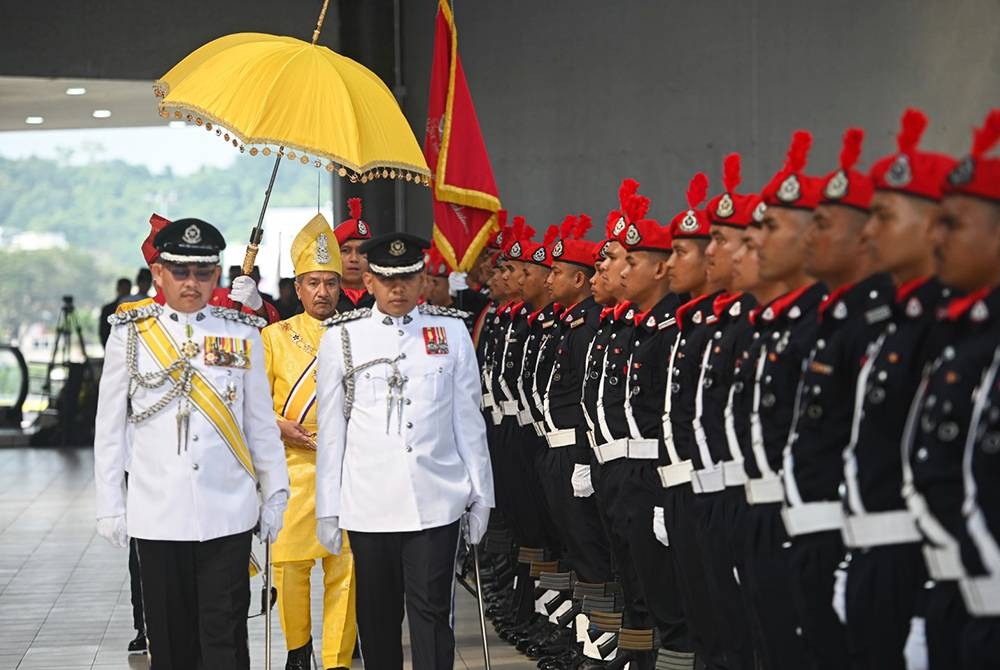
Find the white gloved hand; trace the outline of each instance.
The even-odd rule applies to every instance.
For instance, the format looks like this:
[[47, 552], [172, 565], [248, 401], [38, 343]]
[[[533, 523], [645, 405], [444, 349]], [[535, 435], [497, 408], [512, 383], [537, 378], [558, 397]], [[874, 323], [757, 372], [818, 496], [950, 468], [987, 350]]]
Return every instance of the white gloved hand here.
[[467, 273], [461, 272], [453, 272], [448, 275], [449, 294], [453, 296], [459, 292], [468, 288], [467, 279]]
[[490, 508], [474, 501], [471, 505], [466, 514], [466, 522], [463, 526], [466, 540], [473, 545], [479, 544], [486, 532], [487, 527], [490, 514]]
[[279, 490], [270, 496], [268, 500], [263, 503], [260, 510], [258, 537], [263, 541], [269, 540], [274, 543], [283, 525], [283, 519], [289, 496], [287, 490]]
[[233, 279], [230, 292], [228, 296], [230, 300], [240, 303], [255, 311], [261, 308], [263, 301], [258, 290], [256, 283], [252, 277], [246, 275], [242, 275]]
[[592, 483], [590, 466], [582, 464], [575, 464], [571, 478], [572, 485], [574, 496], [584, 498], [589, 497], [595, 493]]
[[846, 625], [847, 621], [846, 598], [846, 593], [848, 574], [846, 569], [842, 568], [837, 568], [834, 573], [835, 580], [834, 582], [832, 606], [834, 611], [841, 623]]
[[339, 555], [342, 548], [342, 532], [339, 526], [339, 517], [322, 517], [317, 519], [317, 538], [322, 546], [335, 555]]
[[113, 546], [117, 548], [126, 548], [129, 541], [125, 518], [124, 514], [118, 516], [97, 518], [97, 531], [99, 535], [105, 539]]
[[921, 617], [911, 618], [909, 635], [904, 646], [904, 657], [907, 670], [927, 670], [929, 666], [928, 653], [925, 631], [925, 619]]
[[665, 526], [664, 515], [664, 508], [658, 506], [653, 508], [653, 532], [657, 540], [663, 545], [668, 547], [670, 546], [668, 533]]

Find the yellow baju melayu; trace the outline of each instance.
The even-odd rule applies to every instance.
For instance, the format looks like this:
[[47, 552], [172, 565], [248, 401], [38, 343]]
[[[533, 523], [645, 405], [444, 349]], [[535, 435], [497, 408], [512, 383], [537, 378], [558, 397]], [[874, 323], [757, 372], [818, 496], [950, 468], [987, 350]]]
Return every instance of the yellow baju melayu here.
[[[272, 546], [273, 574], [280, 620], [289, 651], [307, 645], [311, 639], [310, 574], [315, 561], [321, 559], [324, 575], [324, 610], [322, 656], [324, 668], [350, 667], [356, 639], [354, 562], [346, 532], [341, 553], [333, 556], [319, 542], [316, 535], [315, 499], [315, 449], [286, 444], [285, 449], [291, 490], [282, 530]], [[303, 313], [267, 327], [262, 332], [266, 367], [277, 417], [296, 422], [315, 437], [317, 429], [316, 404], [316, 354], [324, 328], [319, 320]], [[292, 249], [297, 274], [316, 270], [340, 272], [340, 260], [335, 238], [326, 221], [318, 216], [300, 232]], [[334, 263], [329, 256], [337, 253]]]

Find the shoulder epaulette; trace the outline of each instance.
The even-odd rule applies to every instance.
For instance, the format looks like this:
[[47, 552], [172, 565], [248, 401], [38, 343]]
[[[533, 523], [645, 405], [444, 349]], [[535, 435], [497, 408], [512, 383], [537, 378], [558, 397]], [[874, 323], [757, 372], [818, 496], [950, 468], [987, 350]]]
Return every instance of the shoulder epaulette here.
[[340, 314], [335, 315], [323, 321], [320, 325], [328, 328], [337, 325], [370, 316], [371, 312], [371, 308], [364, 307], [356, 309]]
[[107, 321], [112, 326], [120, 325], [149, 318], [158, 316], [162, 311], [162, 307], [149, 297], [138, 301], [125, 303], [118, 306], [115, 313], [108, 316]]
[[419, 312], [423, 315], [444, 316], [465, 319], [469, 317], [469, 313], [465, 311], [454, 308], [425, 304], [418, 305]]
[[249, 314], [230, 308], [218, 306], [212, 306], [211, 311], [212, 315], [225, 319], [239, 322], [259, 329], [268, 325], [268, 321], [261, 317]]

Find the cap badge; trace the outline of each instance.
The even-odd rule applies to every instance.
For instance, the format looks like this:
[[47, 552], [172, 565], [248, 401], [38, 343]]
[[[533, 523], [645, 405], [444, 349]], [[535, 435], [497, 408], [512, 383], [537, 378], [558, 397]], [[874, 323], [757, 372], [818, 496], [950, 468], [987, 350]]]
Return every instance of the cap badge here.
[[752, 217], [755, 222], [759, 223], [763, 222], [764, 217], [767, 207], [763, 201], [758, 203], [753, 212]]
[[827, 198], [834, 199], [839, 199], [844, 197], [848, 190], [849, 183], [846, 173], [841, 169], [834, 174], [827, 183], [823, 193]]
[[519, 242], [515, 242], [511, 247], [509, 252], [510, 258], [518, 258], [521, 256], [522, 250], [521, 246]]
[[699, 226], [698, 220], [694, 211], [689, 209], [683, 218], [679, 226], [680, 229], [685, 232], [693, 232], [697, 230]]
[[904, 154], [899, 154], [885, 174], [885, 180], [887, 184], [895, 188], [902, 188], [909, 184], [912, 179], [912, 173], [908, 157]]
[[716, 209], [716, 215], [721, 218], [729, 218], [734, 212], [734, 204], [732, 198], [729, 193], [724, 193], [720, 199]]
[[557, 258], [562, 256], [564, 252], [564, 245], [562, 240], [559, 240], [554, 247], [552, 253], [553, 257]]
[[438, 273], [439, 275], [443, 275], [447, 273], [447, 266], [445, 263], [441, 263], [438, 267]]
[[502, 231], [498, 232], [496, 237], [495, 244], [497, 247], [502, 248], [503, 240], [503, 231], [501, 230]]
[[637, 244], [641, 241], [641, 236], [637, 228], [634, 224], [630, 224], [626, 233], [625, 237], [625, 241], [627, 245], [633, 246]]
[[360, 235], [365, 236], [369, 234], [369, 230], [367, 224], [359, 219], [357, 222], [357, 233]]
[[605, 241], [599, 250], [598, 255], [599, 259], [607, 259], [607, 251], [612, 241]]
[[545, 247], [539, 247], [532, 255], [532, 259], [537, 262], [544, 262], [546, 256]]
[[406, 251], [406, 247], [405, 243], [401, 240], [395, 240], [390, 243], [388, 251], [390, 255], [398, 257], [403, 255]]
[[618, 221], [614, 225], [612, 231], [612, 235], [617, 237], [619, 235], [625, 230], [626, 224], [624, 217], [619, 217]]
[[317, 243], [315, 255], [315, 261], [317, 264], [324, 265], [330, 262], [330, 257], [328, 243], [328, 236], [324, 233], [320, 233], [317, 237]]
[[793, 202], [799, 199], [801, 195], [801, 188], [799, 180], [795, 174], [791, 174], [782, 182], [776, 195], [779, 200], [783, 202]]
[[956, 166], [951, 172], [948, 177], [949, 183], [954, 186], [962, 186], [972, 181], [975, 170], [975, 160], [970, 156], [965, 156]]
[[199, 244], [202, 240], [201, 232], [197, 225], [193, 224], [185, 228], [182, 238], [185, 243], [190, 244]]

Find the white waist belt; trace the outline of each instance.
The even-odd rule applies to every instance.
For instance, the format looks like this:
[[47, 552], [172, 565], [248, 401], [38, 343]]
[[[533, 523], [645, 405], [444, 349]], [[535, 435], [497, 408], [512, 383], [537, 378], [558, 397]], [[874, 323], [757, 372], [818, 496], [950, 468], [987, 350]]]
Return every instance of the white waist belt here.
[[490, 417], [492, 422], [495, 426], [499, 425], [502, 421], [503, 415], [500, 409], [499, 409], [494, 406], [490, 411]]
[[745, 487], [747, 502], [752, 505], [779, 502], [784, 501], [784, 491], [781, 479], [777, 475], [772, 475], [757, 479], [747, 479]]
[[678, 463], [656, 468], [663, 488], [669, 488], [691, 482], [692, 476], [693, 466], [691, 460], [685, 460]]
[[484, 393], [482, 396], [482, 402], [481, 404], [483, 409], [492, 409], [495, 405], [494, 401], [494, 397], [492, 393]]
[[861, 548], [920, 542], [922, 538], [917, 528], [913, 515], [907, 510], [887, 511], [845, 516], [842, 533], [845, 545], [850, 548]]
[[725, 490], [724, 471], [720, 464], [692, 472], [691, 480], [693, 489], [696, 494], [705, 494]]
[[959, 585], [966, 607], [970, 615], [977, 617], [991, 617], [1000, 616], [1000, 576], [994, 575], [988, 576], [961, 578]]
[[549, 448], [556, 448], [570, 446], [576, 443], [576, 434], [575, 429], [570, 428], [549, 432], [545, 435]]
[[743, 487], [747, 480], [746, 474], [743, 465], [742, 461], [727, 461], [722, 464], [724, 475], [724, 483], [726, 487]]
[[602, 464], [623, 458], [632, 459], [656, 459], [658, 455], [658, 440], [621, 438], [605, 444], [596, 445], [594, 449], [598, 462]]
[[592, 450], [596, 451], [597, 447], [595, 438], [593, 430], [587, 430], [587, 436], [588, 442]]
[[842, 504], [838, 501], [825, 501], [823, 502], [812, 502], [782, 509], [782, 516], [786, 530], [791, 537], [818, 532], [842, 529], [843, 521], [843, 515]]
[[963, 578], [965, 572], [961, 562], [959, 550], [957, 545], [949, 545], [938, 548], [924, 543], [923, 551], [929, 574], [935, 581], [953, 581]]
[[518, 414], [517, 403], [516, 401], [501, 401], [500, 406], [501, 411], [504, 416], [515, 416]]
[[520, 411], [516, 411], [516, 414], [518, 425], [523, 427], [534, 423], [534, 419], [532, 414], [530, 410], [522, 410]]

